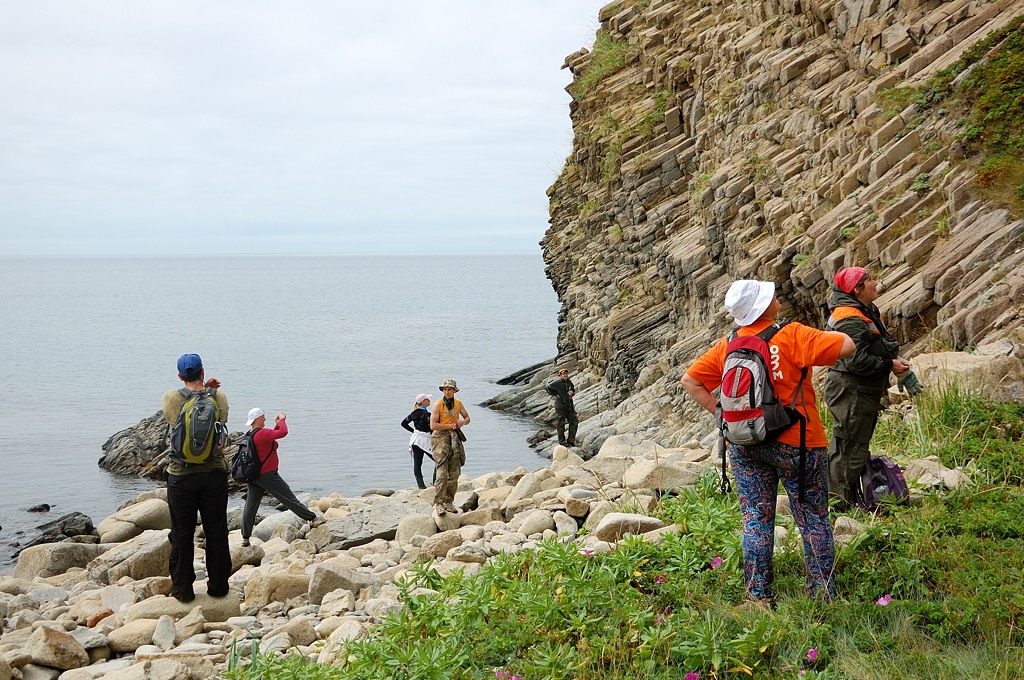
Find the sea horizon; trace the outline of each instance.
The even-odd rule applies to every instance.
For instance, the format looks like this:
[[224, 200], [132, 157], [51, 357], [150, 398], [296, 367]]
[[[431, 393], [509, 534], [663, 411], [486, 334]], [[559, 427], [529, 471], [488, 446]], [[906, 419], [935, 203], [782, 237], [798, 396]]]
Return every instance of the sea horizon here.
[[[0, 572], [10, 572], [14, 544], [32, 539], [35, 526], [77, 510], [97, 523], [156, 482], [107, 473], [96, 465], [107, 437], [158, 412], [163, 391], [178, 387], [174, 363], [181, 353], [199, 352], [210, 376], [220, 378], [230, 403], [229, 430], [240, 431], [249, 407], [289, 413], [290, 436], [281, 443], [281, 473], [297, 493], [355, 495], [371, 487], [403, 488], [414, 484], [407, 433], [398, 426], [420, 391], [438, 397], [437, 385], [446, 377], [456, 378], [471, 414], [466, 475], [541, 465], [544, 460], [525, 441], [541, 424], [477, 406], [504, 389], [495, 381], [555, 355], [557, 304], [539, 253], [375, 256], [356, 254], [202, 256], [121, 256], [49, 258], [3, 258], [14, 265], [0, 268], [0, 283], [8, 293], [0, 310], [11, 321], [0, 350], [13, 359], [7, 382], [19, 399], [0, 415], [0, 448], [10, 460], [11, 473], [0, 499]], [[440, 288], [449, 296], [448, 280], [456, 291], [455, 301], [440, 310], [425, 302]], [[41, 502], [53, 508], [42, 516], [25, 510]], [[204, 301], [183, 307], [183, 299]]]

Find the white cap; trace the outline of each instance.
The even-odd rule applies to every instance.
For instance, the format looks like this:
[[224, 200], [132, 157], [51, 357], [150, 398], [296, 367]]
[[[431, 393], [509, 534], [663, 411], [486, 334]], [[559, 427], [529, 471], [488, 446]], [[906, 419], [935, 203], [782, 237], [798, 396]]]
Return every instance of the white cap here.
[[246, 427], [250, 427], [256, 419], [262, 416], [265, 416], [265, 412], [261, 408], [257, 407], [251, 409], [248, 413], [248, 418], [245, 424]]
[[425, 400], [431, 400], [431, 395], [421, 393], [416, 396], [414, 403], [419, 404]]
[[774, 297], [775, 284], [771, 282], [765, 282], [753, 280], [738, 280], [731, 284], [726, 294], [724, 306], [739, 326], [747, 326], [757, 320], [769, 307]]

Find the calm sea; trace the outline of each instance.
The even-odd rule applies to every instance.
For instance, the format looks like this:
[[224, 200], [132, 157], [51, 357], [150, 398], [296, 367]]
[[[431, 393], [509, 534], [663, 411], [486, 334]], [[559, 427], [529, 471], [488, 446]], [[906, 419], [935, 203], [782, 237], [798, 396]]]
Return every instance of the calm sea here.
[[[7, 399], [0, 413], [0, 574], [13, 570], [11, 543], [33, 536], [37, 525], [76, 510], [99, 522], [125, 500], [155, 486], [153, 482], [114, 475], [96, 466], [108, 436], [158, 411], [164, 390], [179, 387], [174, 363], [182, 352], [201, 354], [209, 377], [219, 377], [231, 404], [229, 429], [242, 431], [247, 410], [258, 405], [271, 414], [286, 411], [291, 434], [281, 444], [281, 474], [297, 493], [357, 495], [369, 487], [400, 488], [414, 484], [406, 434], [399, 426], [420, 391], [438, 396], [437, 385], [447, 376], [457, 380], [473, 422], [468, 427], [466, 475], [544, 464], [525, 442], [538, 425], [474, 406], [500, 391], [496, 379], [554, 355], [558, 304], [537, 255], [355, 256], [56, 259], [0, 259], [0, 370]], [[27, 508], [44, 502], [53, 507], [48, 514], [27, 513]]]

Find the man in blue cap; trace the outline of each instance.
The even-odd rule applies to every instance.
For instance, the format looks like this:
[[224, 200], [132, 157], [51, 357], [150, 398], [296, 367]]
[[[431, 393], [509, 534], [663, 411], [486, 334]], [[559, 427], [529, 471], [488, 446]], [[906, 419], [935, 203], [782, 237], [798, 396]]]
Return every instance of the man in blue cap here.
[[[195, 599], [194, 538], [198, 513], [201, 517], [206, 540], [207, 593], [215, 598], [228, 594], [228, 580], [231, 570], [226, 511], [228, 496], [228, 467], [222, 450], [215, 446], [203, 462], [190, 463], [173, 454], [167, 468], [167, 500], [171, 517], [169, 570], [172, 582], [172, 595], [182, 603]], [[217, 408], [217, 421], [225, 426], [228, 418], [228, 399], [219, 389], [220, 383], [215, 377], [205, 381], [202, 360], [197, 354], [184, 354], [177, 361], [178, 378], [184, 383], [184, 389], [168, 390], [163, 397], [163, 412], [168, 425], [174, 427], [184, 406], [192, 398], [204, 393], [213, 399]]]

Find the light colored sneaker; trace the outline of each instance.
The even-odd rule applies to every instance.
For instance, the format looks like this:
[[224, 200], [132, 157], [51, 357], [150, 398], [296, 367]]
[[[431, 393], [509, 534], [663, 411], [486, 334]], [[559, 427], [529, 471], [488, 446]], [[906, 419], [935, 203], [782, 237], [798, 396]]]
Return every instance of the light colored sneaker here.
[[445, 509], [448, 513], [457, 513], [458, 511], [452, 502], [447, 502], [443, 504]]

